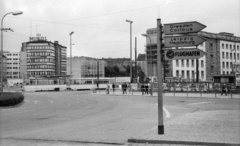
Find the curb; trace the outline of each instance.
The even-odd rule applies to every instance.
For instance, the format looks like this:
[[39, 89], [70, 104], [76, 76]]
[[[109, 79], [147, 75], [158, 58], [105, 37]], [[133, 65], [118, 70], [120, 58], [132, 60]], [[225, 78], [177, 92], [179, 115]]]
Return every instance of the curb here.
[[138, 139], [131, 139], [133, 138], [127, 140], [129, 141], [127, 142], [132, 143], [140, 143], [155, 144], [166, 144], [181, 145], [200, 145], [215, 146], [240, 146], [240, 144], [230, 143], [225, 143], [209, 142], [205, 142], [189, 141], [177, 141], [161, 140], [154, 140]]

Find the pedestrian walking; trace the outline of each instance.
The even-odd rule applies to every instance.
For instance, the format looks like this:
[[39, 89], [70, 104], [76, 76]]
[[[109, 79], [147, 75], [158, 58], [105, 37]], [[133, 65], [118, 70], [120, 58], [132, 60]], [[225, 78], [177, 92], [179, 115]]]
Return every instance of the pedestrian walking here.
[[110, 89], [110, 85], [108, 83], [107, 85], [107, 94], [109, 94]]
[[113, 94], [115, 91], [115, 84], [114, 83], [112, 84]]
[[142, 83], [141, 88], [142, 95], [144, 95], [145, 89], [144, 83], [143, 85]]
[[222, 90], [221, 94], [222, 96], [225, 92], [226, 97], [227, 95], [227, 87], [224, 83], [222, 86]]
[[146, 84], [145, 87], [145, 93], [148, 94], [148, 84]]

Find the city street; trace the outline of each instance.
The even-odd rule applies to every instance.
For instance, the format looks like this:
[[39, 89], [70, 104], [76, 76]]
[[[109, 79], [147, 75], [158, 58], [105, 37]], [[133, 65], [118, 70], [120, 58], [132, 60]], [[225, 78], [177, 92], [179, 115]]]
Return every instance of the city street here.
[[[126, 145], [129, 138], [142, 134], [157, 126], [158, 121], [157, 112], [157, 96], [143, 95], [133, 95], [129, 94], [124, 96], [120, 93], [106, 95], [104, 91], [101, 93], [93, 93], [89, 91], [65, 91], [63, 92], [39, 92], [25, 93], [25, 100], [23, 104], [17, 107], [1, 108], [0, 129], [1, 129], [0, 138], [1, 136], [0, 145], [65, 145], [84, 145], [82, 144], [99, 145], [103, 144], [108, 145]], [[196, 113], [213, 111], [217, 113], [224, 111], [232, 112], [240, 110], [240, 99], [229, 99], [203, 98], [197, 97], [193, 98], [189, 97], [169, 97], [165, 96], [163, 100], [164, 112], [164, 123], [171, 123], [177, 118]]]

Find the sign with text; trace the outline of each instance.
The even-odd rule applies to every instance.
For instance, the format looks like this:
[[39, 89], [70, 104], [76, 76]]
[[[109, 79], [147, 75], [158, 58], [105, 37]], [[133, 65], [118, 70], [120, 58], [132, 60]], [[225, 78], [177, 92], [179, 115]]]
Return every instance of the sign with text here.
[[206, 27], [206, 26], [196, 21], [192, 21], [194, 22], [184, 22], [178, 23], [164, 24], [164, 32], [166, 35], [175, 34], [179, 34], [192, 33], [196, 33], [200, 31]]
[[164, 46], [167, 47], [183, 47], [192, 46], [196, 46], [204, 42], [206, 40], [196, 35], [186, 35], [184, 36], [165, 36], [164, 39], [165, 41]]
[[205, 54], [206, 53], [201, 50], [197, 48], [188, 48], [186, 49], [177, 49], [165, 50], [165, 60], [175, 60], [190, 59], [197, 59], [203, 57]]

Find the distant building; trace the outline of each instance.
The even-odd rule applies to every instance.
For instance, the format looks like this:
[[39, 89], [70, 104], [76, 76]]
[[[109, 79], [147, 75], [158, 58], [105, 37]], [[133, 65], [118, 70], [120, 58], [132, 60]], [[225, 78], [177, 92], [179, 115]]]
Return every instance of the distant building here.
[[147, 59], [146, 54], [139, 54], [137, 60], [137, 65], [141, 67], [141, 69], [144, 73], [147, 77], [148, 76], [148, 72], [146, 71], [148, 71], [147, 66]]
[[109, 67], [117, 66], [119, 69], [119, 71], [124, 72], [126, 72], [127, 66], [130, 66], [130, 58], [102, 58], [102, 60], [106, 61], [106, 66], [111, 66]]
[[21, 78], [20, 73], [20, 53], [18, 52], [4, 52], [4, 54], [7, 58], [6, 57], [7, 61], [7, 71], [6, 69], [7, 74], [7, 78], [10, 79], [17, 79]]
[[[3, 82], [7, 82], [7, 58], [4, 54], [2, 57], [3, 57], [3, 73], [2, 78], [3, 76]], [[2, 62], [0, 59], [0, 77], [2, 72], [2, 70], [1, 72], [2, 68], [1, 65], [2, 67]], [[0, 82], [1, 82], [1, 81], [0, 80]]]
[[30, 41], [28, 42], [22, 43], [22, 46], [20, 54], [20, 60], [21, 58], [20, 67], [20, 73], [22, 78], [37, 77], [56, 77], [65, 76], [67, 75], [66, 68], [66, 47], [59, 44], [58, 41], [53, 42], [49, 41], [46, 40], [46, 37], [42, 37], [39, 33], [36, 37], [30, 37]]
[[[90, 57], [86, 57], [80, 56], [82, 57], [74, 56], [76, 57], [72, 57], [72, 78], [80, 78], [97, 77], [99, 74], [99, 77], [105, 77], [105, 72], [104, 68], [106, 63], [104, 60], [92, 58]], [[71, 58], [69, 57], [67, 57], [67, 74], [70, 75], [70, 62]]]
[[[206, 55], [198, 59], [198, 65], [196, 60], [196, 59], [172, 60], [172, 61], [165, 62], [165, 77], [176, 77], [181, 80], [196, 81], [197, 76], [196, 67], [198, 66], [198, 79], [201, 81], [213, 81], [213, 76], [226, 75], [234, 75], [236, 71], [235, 70], [235, 66], [240, 63], [240, 37], [237, 37], [230, 33], [219, 33], [219, 34], [201, 31], [197, 34], [207, 40], [202, 44], [197, 47], [206, 53]], [[157, 47], [156, 43], [157, 43], [157, 28], [152, 28], [147, 30], [147, 34], [151, 37], [151, 45], [149, 38], [146, 39], [147, 45], [146, 45], [148, 73], [153, 71], [154, 75], [156, 73]], [[151, 64], [153, 61], [153, 69]], [[175, 47], [171, 49], [176, 49]], [[182, 48], [177, 48], [180, 49]]]

